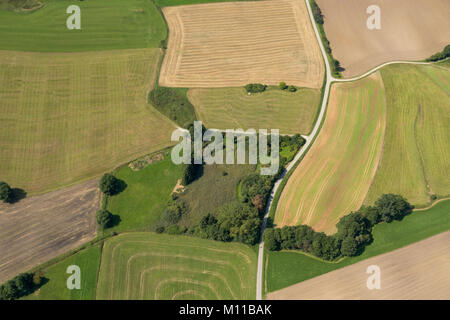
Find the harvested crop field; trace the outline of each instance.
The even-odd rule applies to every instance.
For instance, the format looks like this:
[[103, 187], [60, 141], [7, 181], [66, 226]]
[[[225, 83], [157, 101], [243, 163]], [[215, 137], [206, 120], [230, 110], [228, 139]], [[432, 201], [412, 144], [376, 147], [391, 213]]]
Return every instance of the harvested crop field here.
[[328, 108], [324, 124], [316, 140], [287, 183], [281, 195], [274, 221], [277, 226], [304, 224], [310, 225], [317, 231], [332, 233], [336, 230], [335, 225], [343, 215], [359, 208], [365, 198], [375, 173], [380, 158], [386, 122], [386, 109], [383, 83], [379, 72], [356, 82], [336, 84], [332, 86]]
[[175, 87], [219, 87], [240, 86], [250, 83], [260, 83], [276, 85], [282, 81], [294, 85], [313, 88], [321, 88], [324, 71], [323, 61], [304, 1], [298, 0], [269, 0], [265, 1], [233, 2], [168, 7], [162, 8], [169, 26], [168, 50], [162, 68], [159, 83], [164, 86]]
[[171, 145], [170, 135], [176, 126], [147, 103], [147, 93], [153, 86], [156, 76], [156, 67], [161, 58], [161, 49], [133, 49], [102, 52], [66, 53], [32, 53], [0, 51], [0, 107], [2, 114], [0, 133], [0, 176], [12, 186], [24, 189], [30, 195], [42, 193], [96, 177], [120, 164]]
[[104, 243], [97, 294], [97, 299], [164, 299], [168, 300], [203, 299], [254, 299], [256, 290], [256, 254], [250, 247], [236, 243], [226, 243], [183, 236], [172, 236], [163, 234], [145, 233], [131, 233], [117, 236]]
[[99, 209], [100, 193], [97, 186], [99, 182], [95, 180], [75, 186], [43, 195], [24, 199], [14, 204], [0, 204], [0, 254], [2, 258], [0, 264], [0, 283], [20, 273], [28, 270], [77, 247], [95, 237], [97, 228], [95, 213]]
[[[327, 37], [331, 44], [334, 56], [345, 70], [342, 74], [346, 77], [352, 77], [362, 74], [372, 68], [385, 62], [399, 60], [422, 60], [440, 51], [449, 44], [450, 36], [450, 0], [398, 0], [394, 1], [376, 0], [316, 0], [325, 18], [324, 26]], [[381, 12], [381, 30], [369, 30], [365, 24], [370, 15], [365, 12], [370, 5], [379, 5]]]
[[265, 92], [256, 94], [248, 95], [244, 88], [230, 88], [190, 89], [188, 95], [190, 100], [195, 107], [199, 119], [203, 121], [208, 128], [225, 129], [239, 128], [244, 130], [251, 129], [279, 129], [281, 134], [291, 134], [298, 133], [308, 135], [312, 129], [318, 110], [320, 98], [320, 90], [314, 89], [300, 88], [295, 92], [282, 91], [277, 88], [269, 87]]
[[[410, 300], [415, 299], [450, 299], [450, 250], [448, 245], [450, 241], [450, 230], [427, 239], [397, 250], [359, 262], [355, 264], [320, 276], [272, 293], [268, 294], [268, 299], [290, 299], [294, 300], [317, 299], [385, 299], [389, 300], [402, 299]], [[367, 267], [373, 265], [380, 266], [381, 276], [381, 290], [369, 290], [365, 284], [370, 275], [366, 273]]]
[[387, 66], [380, 71], [386, 88], [387, 116], [386, 133], [382, 156], [379, 167], [365, 202], [371, 205], [382, 193], [394, 193], [404, 195], [413, 205], [426, 206], [431, 202], [433, 194], [443, 198], [450, 194], [450, 129], [450, 68], [440, 65], [427, 66], [419, 65], [402, 65]]

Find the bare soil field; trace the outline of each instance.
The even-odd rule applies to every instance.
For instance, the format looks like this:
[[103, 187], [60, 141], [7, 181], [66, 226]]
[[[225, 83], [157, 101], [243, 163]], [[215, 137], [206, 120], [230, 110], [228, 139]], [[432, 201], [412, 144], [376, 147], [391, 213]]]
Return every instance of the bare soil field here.
[[[450, 299], [450, 293], [450, 230], [427, 239], [394, 251], [365, 260], [355, 264], [320, 276], [272, 293], [268, 294], [268, 299], [289, 299], [293, 300], [314, 299], [386, 299], [390, 300], [401, 299]], [[381, 290], [368, 290], [366, 282], [370, 275], [365, 272], [370, 265], [376, 265], [380, 267], [381, 273]]]
[[311, 24], [304, 0], [269, 0], [254, 2], [232, 2], [168, 7], [162, 8], [170, 29], [167, 54], [164, 60], [159, 81], [160, 85], [175, 87], [220, 87], [239, 86], [256, 82], [275, 85], [282, 81], [294, 85], [313, 88], [319, 88], [322, 84], [324, 69], [322, 57]]
[[0, 284], [19, 273], [24, 272], [81, 245], [95, 237], [97, 228], [95, 213], [99, 207], [100, 193], [97, 186], [99, 181], [95, 180], [39, 196], [24, 199], [14, 204], [0, 204]]
[[[382, 0], [316, 0], [325, 18], [324, 26], [327, 37], [331, 44], [334, 57], [342, 63], [344, 77], [351, 77], [359, 75], [378, 65], [389, 61], [400, 60], [422, 60], [441, 50], [450, 43], [450, 0], [398, 0], [394, 1]], [[365, 12], [370, 5], [376, 5], [380, 7], [381, 13], [381, 30], [371, 30], [367, 28], [366, 22], [370, 15]]]

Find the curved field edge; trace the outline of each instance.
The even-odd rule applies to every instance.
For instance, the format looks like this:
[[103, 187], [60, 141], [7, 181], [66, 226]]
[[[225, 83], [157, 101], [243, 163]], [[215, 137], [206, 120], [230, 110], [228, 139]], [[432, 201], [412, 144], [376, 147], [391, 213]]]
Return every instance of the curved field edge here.
[[256, 267], [256, 254], [252, 248], [236, 243], [224, 243], [181, 236], [173, 236], [148, 233], [131, 233], [120, 235], [105, 241], [100, 272], [97, 294], [97, 299], [177, 299], [181, 298], [186, 299], [255, 299]]
[[413, 204], [419, 207], [426, 207], [433, 199], [447, 197], [450, 191], [450, 167], [448, 163], [450, 156], [450, 133], [448, 129], [450, 124], [450, 69], [446, 68], [444, 64], [436, 64], [431, 66], [409, 65], [391, 65], [383, 68], [381, 72], [386, 89], [387, 111], [387, 126], [382, 158], [378, 169], [366, 199], [364, 203], [371, 204], [383, 193], [394, 193], [401, 194]]
[[[167, 53], [162, 66], [159, 82], [162, 86], [183, 87], [217, 87], [240, 86], [254, 82], [277, 85], [281, 81], [300, 86], [318, 88], [320, 87], [323, 70], [320, 55], [310, 24], [302, 24], [298, 22], [308, 19], [305, 4], [301, 1], [271, 1], [254, 2], [229, 2], [195, 5], [164, 7], [163, 11], [170, 30]], [[277, 26], [278, 37], [272, 30], [265, 30], [267, 20], [271, 20]], [[242, 34], [252, 34], [252, 38], [243, 41]]]
[[[447, 246], [450, 241], [450, 230], [406, 246], [402, 248], [367, 259], [348, 266], [299, 283], [289, 287], [267, 294], [268, 299], [308, 300], [313, 299], [371, 300], [396, 300], [400, 299], [405, 300], [437, 300], [448, 299], [450, 292], [450, 251]], [[375, 264], [381, 271], [381, 287], [377, 290], [368, 290], [366, 284], [368, 277], [367, 270]]]
[[[334, 84], [331, 90], [327, 112], [324, 123], [316, 140], [286, 185], [281, 195], [274, 223], [280, 226], [288, 224], [306, 223], [312, 225], [316, 230], [332, 233], [335, 224], [341, 216], [359, 208], [365, 197], [373, 177], [380, 157], [385, 125], [385, 109], [383, 84], [379, 73], [375, 73], [367, 78], [350, 83], [342, 84]], [[282, 209], [284, 214], [280, 215]]]
[[285, 251], [275, 252], [266, 251], [265, 253], [268, 260], [268, 266], [265, 270], [266, 285], [265, 292], [272, 292], [323, 274], [381, 254], [386, 253], [443, 232], [450, 230], [450, 200], [446, 200], [438, 203], [430, 209], [423, 211], [415, 211], [411, 214], [407, 216], [401, 221], [395, 221], [391, 223], [384, 223], [376, 225], [373, 230], [373, 236], [374, 240], [365, 250], [360, 256], [349, 258], [348, 257], [337, 263], [323, 262], [299, 252], [289, 252]]
[[299, 88], [294, 93], [280, 90], [278, 87], [268, 87], [264, 93], [248, 95], [244, 88], [213, 88], [209, 89], [201, 88], [189, 90], [188, 96], [195, 108], [198, 118], [204, 122], [207, 127], [216, 129], [241, 128], [245, 130], [250, 129], [279, 129], [281, 134], [290, 134], [299, 133], [305, 135], [309, 134], [312, 130], [318, 109], [320, 97], [319, 89]]

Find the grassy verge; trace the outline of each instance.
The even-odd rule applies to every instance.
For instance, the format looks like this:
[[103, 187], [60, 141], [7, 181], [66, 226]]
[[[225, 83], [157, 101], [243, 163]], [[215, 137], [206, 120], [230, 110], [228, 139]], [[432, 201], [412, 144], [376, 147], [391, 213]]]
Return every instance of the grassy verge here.
[[299, 252], [266, 252], [269, 259], [267, 274], [267, 291], [271, 292], [320, 275], [346, 266], [368, 258], [394, 250], [424, 239], [445, 231], [450, 230], [450, 217], [447, 212], [450, 212], [450, 200], [443, 201], [426, 211], [414, 212], [410, 215], [405, 217], [402, 221], [395, 221], [391, 223], [383, 223], [375, 226], [373, 233], [374, 242], [366, 247], [365, 251], [359, 256], [350, 258], [346, 258], [337, 263], [324, 262], [306, 255]]
[[[90, 300], [95, 299], [98, 272], [101, 253], [100, 245], [95, 245], [79, 252], [43, 270], [44, 272], [45, 284], [36, 292], [23, 299], [30, 300]], [[75, 265], [80, 268], [81, 278], [81, 289], [77, 289], [69, 290], [66, 283], [69, 276], [67, 269], [70, 265]]]
[[138, 171], [134, 171], [127, 166], [122, 166], [115, 172], [115, 176], [125, 182], [127, 186], [125, 190], [119, 194], [108, 198], [107, 209], [114, 215], [120, 217], [120, 221], [116, 218], [116, 225], [108, 231], [122, 232], [129, 230], [150, 230], [153, 224], [160, 216], [166, 207], [173, 189], [181, 177], [181, 167], [174, 164], [170, 158], [170, 151], [163, 151], [165, 159], [153, 163]]

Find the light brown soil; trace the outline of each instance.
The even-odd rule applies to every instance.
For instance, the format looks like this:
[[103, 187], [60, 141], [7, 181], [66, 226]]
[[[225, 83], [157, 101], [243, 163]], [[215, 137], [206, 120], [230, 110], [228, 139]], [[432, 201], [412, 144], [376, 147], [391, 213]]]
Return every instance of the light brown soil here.
[[[383, 63], [398, 60], [422, 60], [442, 50], [446, 45], [450, 44], [450, 1], [445, 0], [316, 0], [325, 17], [325, 31], [332, 48], [334, 57], [341, 62], [342, 67], [346, 70], [342, 73], [346, 77], [357, 76]], [[381, 30], [369, 30], [365, 24], [369, 16], [366, 11], [370, 5], [378, 5], [381, 10]]]
[[269, 0], [255, 2], [231, 2], [170, 7], [162, 8], [170, 29], [167, 53], [162, 66], [159, 82], [162, 86], [183, 87], [216, 87], [241, 86], [250, 83], [262, 83], [276, 86], [280, 81], [299, 86], [321, 88], [324, 70], [322, 58], [310, 21], [304, 0]]
[[28, 270], [79, 246], [95, 237], [97, 228], [95, 214], [99, 207], [100, 194], [98, 188], [98, 181], [91, 181], [39, 196], [24, 199], [14, 204], [0, 204], [0, 284], [20, 273]]
[[[387, 299], [391, 300], [400, 299], [450, 299], [450, 231], [446, 232], [397, 250], [359, 262], [355, 264], [320, 276], [269, 294], [267, 299], [289, 299], [293, 300], [314, 299]], [[381, 290], [368, 290], [366, 282], [370, 275], [366, 273], [367, 267], [371, 265], [376, 265], [380, 267], [381, 273]]]

